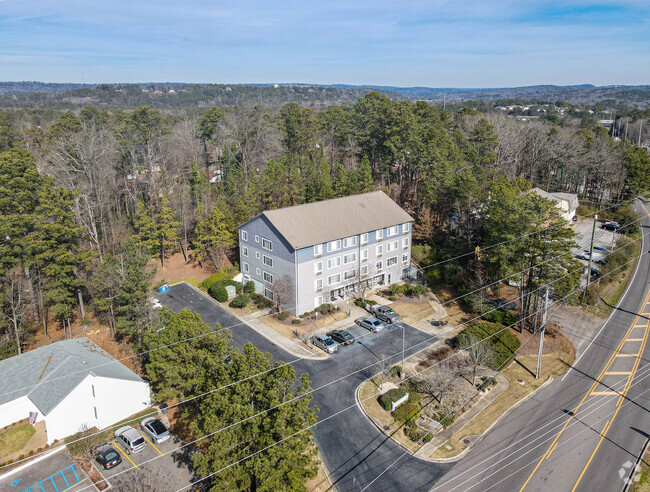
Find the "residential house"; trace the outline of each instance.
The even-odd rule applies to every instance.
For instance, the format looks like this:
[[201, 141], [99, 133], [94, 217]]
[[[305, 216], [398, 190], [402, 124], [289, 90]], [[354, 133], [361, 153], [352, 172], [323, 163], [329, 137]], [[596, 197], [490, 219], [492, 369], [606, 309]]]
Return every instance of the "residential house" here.
[[83, 427], [103, 429], [147, 408], [151, 405], [149, 384], [90, 340], [84, 337], [55, 343], [0, 361], [0, 428], [26, 418], [32, 418], [32, 423], [45, 420], [48, 444], [76, 433]]
[[538, 188], [533, 188], [531, 191], [545, 198], [555, 202], [557, 207], [560, 211], [562, 216], [565, 220], [570, 221], [576, 214], [579, 203], [578, 196], [575, 194], [559, 192], [557, 193], [550, 193]]
[[279, 209], [265, 211], [239, 227], [240, 267], [244, 282], [253, 280], [257, 292], [272, 300], [281, 301], [286, 310], [299, 314], [310, 311], [322, 304], [357, 295], [362, 288], [395, 283], [408, 276], [411, 256], [411, 243], [412, 217], [380, 190], [362, 194]]

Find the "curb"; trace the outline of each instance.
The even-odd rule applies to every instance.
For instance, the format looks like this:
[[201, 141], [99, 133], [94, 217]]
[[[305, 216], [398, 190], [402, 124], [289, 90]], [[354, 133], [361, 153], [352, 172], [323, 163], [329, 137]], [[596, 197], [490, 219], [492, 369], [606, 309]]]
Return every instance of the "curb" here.
[[1, 480], [21, 471], [28, 468], [33, 465], [49, 457], [66, 449], [66, 446], [63, 444], [47, 453], [45, 453], [22, 465], [14, 469], [9, 471], [2, 475], [0, 475], [0, 480]]
[[639, 464], [645, 455], [647, 450], [650, 443], [650, 438], [646, 440], [644, 445], [641, 449], [641, 451], [639, 455], [636, 459], [634, 464], [631, 469], [629, 474], [622, 492], [628, 492], [630, 488], [634, 482], [634, 478], [639, 470]]
[[[325, 360], [329, 358], [329, 354], [325, 354], [325, 357], [317, 357], [312, 355], [298, 354], [293, 348], [289, 348], [284, 344], [279, 343], [275, 340], [266, 335], [263, 331], [259, 330], [223, 306], [206, 293], [184, 280], [173, 285], [184, 284], [203, 296], [219, 307], [226, 310], [230, 314], [239, 320], [241, 324], [245, 325], [259, 334], [275, 345], [292, 355], [301, 359], [318, 360]], [[282, 335], [278, 333], [278, 337], [287, 338]], [[231, 330], [233, 328], [224, 327]], [[274, 328], [269, 327], [270, 331]]]
[[[437, 463], [446, 463], [458, 461], [463, 458], [488, 435], [491, 430], [515, 409], [533, 397], [541, 390], [552, 383], [555, 379], [551, 374], [548, 379], [533, 391], [520, 400], [515, 403], [510, 407], [489, 426], [475, 441], [456, 456], [448, 458], [428, 458], [420, 457], [420, 459]], [[458, 430], [460, 432], [465, 426]], [[471, 420], [465, 424], [470, 424]]]

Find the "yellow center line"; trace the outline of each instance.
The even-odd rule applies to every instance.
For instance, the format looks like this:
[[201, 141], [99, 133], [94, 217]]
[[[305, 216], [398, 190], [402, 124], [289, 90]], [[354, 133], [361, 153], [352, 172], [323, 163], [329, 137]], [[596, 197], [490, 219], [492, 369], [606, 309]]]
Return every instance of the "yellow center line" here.
[[[633, 370], [632, 375], [629, 377], [625, 388], [617, 403], [617, 408], [612, 417], [612, 418], [605, 427], [602, 432], [601, 437], [588, 461], [582, 471], [572, 490], [574, 492], [578, 486], [580, 482], [606, 435], [613, 423], [621, 407], [621, 404], [628, 392], [632, 382], [640, 364], [641, 359], [637, 357]], [[642, 353], [645, 348], [650, 330], [650, 322], [646, 328], [645, 334], [640, 353]]]
[[590, 394], [592, 396], [608, 396], [619, 395], [621, 394], [615, 391], [595, 391]]
[[606, 373], [604, 374], [606, 375], [630, 375], [631, 373], [631, 371], [610, 371]]
[[635, 354], [617, 354], [616, 357], [637, 357], [641, 354], [637, 353]]
[[558, 443], [555, 443], [555, 446], [554, 444], [550, 450], [549, 448], [549, 451], [546, 457], [547, 459], [551, 456], [550, 455], [554, 450]]
[[113, 441], [113, 443], [117, 449], [126, 459], [132, 463], [135, 468], [139, 470], [139, 468], [123, 450], [122, 450], [120, 446], [115, 443], [115, 441]]
[[66, 492], [70, 490], [88, 479], [89, 478], [85, 478], [83, 479], [71, 486], [67, 488], [60, 492]]
[[157, 452], [161, 455], [163, 455], [163, 453], [148, 439], [143, 435], [142, 436]]
[[[629, 339], [625, 342], [638, 342], [644, 340], [641, 338], [632, 338], [634, 339]], [[639, 328], [644, 326], [637, 326], [639, 327], [635, 327], [635, 328]]]
[[[604, 374], [608, 371], [625, 342], [632, 332], [639, 319], [638, 313], [636, 317], [619, 343], [617, 347], [600, 373], [575, 409], [571, 413], [569, 418], [557, 435], [549, 447], [530, 474], [519, 491], [522, 492], [528, 484], [541, 465], [545, 458], [548, 458], [558, 442], [561, 436], [584, 402], [601, 381], [600, 381]], [[650, 299], [650, 289], [649, 289], [642, 304], [644, 306], [648, 303], [648, 299]], [[637, 358], [635, 362], [640, 362], [640, 358]], [[638, 367], [638, 364], [634, 364]]]

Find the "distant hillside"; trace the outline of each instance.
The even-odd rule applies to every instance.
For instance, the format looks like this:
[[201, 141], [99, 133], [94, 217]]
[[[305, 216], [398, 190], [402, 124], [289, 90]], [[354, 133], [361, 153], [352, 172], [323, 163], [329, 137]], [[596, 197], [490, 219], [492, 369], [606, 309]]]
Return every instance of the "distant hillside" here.
[[513, 99], [532, 102], [564, 102], [575, 105], [588, 105], [601, 104], [614, 109], [633, 108], [650, 109], [650, 85], [638, 86], [607, 86], [599, 87], [588, 84], [569, 86], [542, 85], [522, 87], [461, 89], [448, 88], [374, 86], [286, 84], [183, 84], [179, 83], [107, 84], [59, 84], [35, 82], [0, 82], [0, 108], [38, 108], [71, 109], [90, 104], [118, 108], [125, 108], [147, 105], [158, 108], [179, 109], [264, 103], [273, 106], [279, 106], [289, 102], [295, 102], [304, 106], [318, 107], [352, 103], [370, 91], [378, 91], [393, 99], [440, 101], [455, 101], [482, 100], [489, 101]]

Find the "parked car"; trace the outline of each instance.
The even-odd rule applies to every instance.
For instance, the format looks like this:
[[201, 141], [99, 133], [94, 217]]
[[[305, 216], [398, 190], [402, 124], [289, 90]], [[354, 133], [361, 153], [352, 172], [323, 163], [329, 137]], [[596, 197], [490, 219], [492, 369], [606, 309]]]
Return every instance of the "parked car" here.
[[[591, 277], [593, 278], [597, 278], [600, 276], [601, 272], [596, 268], [592, 267], [591, 272]], [[583, 274], [587, 274], [587, 273], [589, 269], [588, 267], [585, 267]]]
[[115, 432], [116, 441], [124, 448], [127, 454], [138, 453], [145, 447], [146, 442], [142, 435], [134, 428], [129, 426], [124, 426]]
[[604, 264], [606, 260], [606, 256], [603, 254], [599, 252], [594, 252], [592, 258], [592, 262], [602, 264]]
[[355, 321], [356, 324], [372, 332], [377, 332], [383, 330], [383, 325], [379, 319], [372, 317], [363, 317], [356, 320]]
[[389, 324], [396, 323], [402, 321], [400, 315], [396, 313], [393, 309], [387, 306], [383, 305], [375, 305], [371, 307], [371, 311], [375, 316], [376, 318]]
[[490, 302], [490, 305], [496, 308], [497, 309], [504, 309], [508, 310], [508, 309], [512, 310], [516, 309], [516, 306], [514, 302], [506, 301], [502, 299], [497, 299]]
[[313, 338], [312, 343], [323, 350], [328, 353], [333, 353], [338, 351], [338, 346], [329, 336], [325, 335], [315, 335]]
[[109, 445], [105, 445], [100, 448], [96, 451], [96, 461], [106, 470], [114, 467], [118, 465], [122, 462], [121, 457], [117, 451], [113, 446]]
[[159, 299], [157, 298], [153, 298], [149, 301], [151, 306], [154, 309], [159, 309], [163, 307], [163, 306]]
[[621, 226], [618, 222], [612, 221], [608, 221], [604, 223], [603, 222], [602, 228], [606, 230], [616, 231], [621, 228]]
[[170, 439], [171, 435], [170, 431], [161, 420], [153, 417], [150, 417], [143, 420], [140, 425], [144, 433], [148, 434], [155, 443], [159, 444], [166, 441]]
[[599, 251], [604, 253], [608, 253], [611, 251], [608, 248], [599, 246], [594, 246], [593, 250]]
[[354, 338], [349, 332], [342, 330], [337, 330], [327, 333], [330, 338], [336, 342], [342, 345], [350, 345], [355, 342]]

